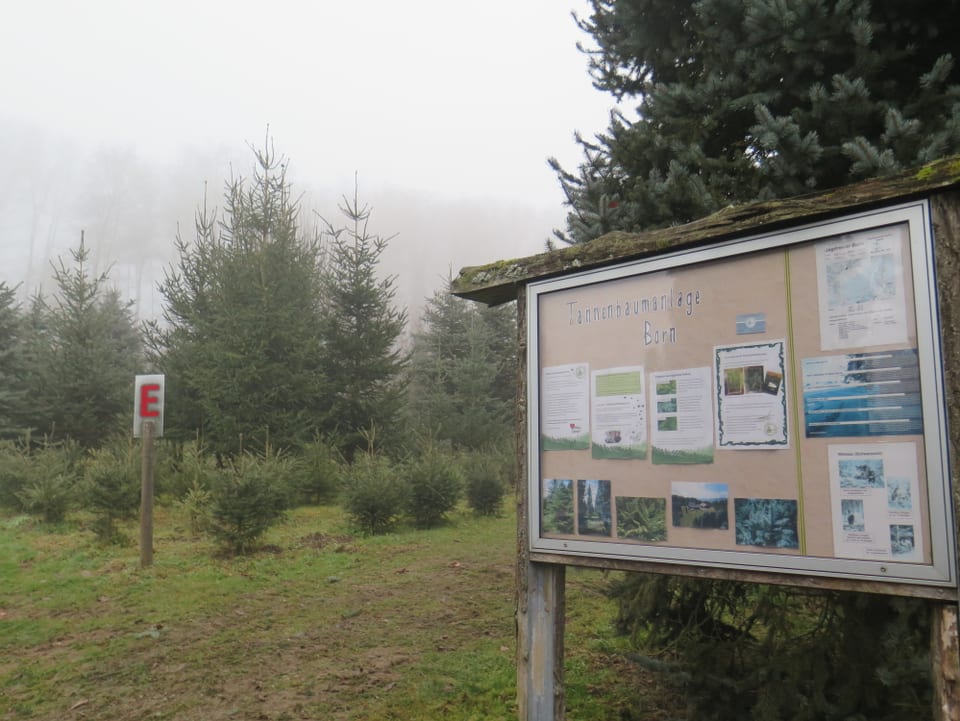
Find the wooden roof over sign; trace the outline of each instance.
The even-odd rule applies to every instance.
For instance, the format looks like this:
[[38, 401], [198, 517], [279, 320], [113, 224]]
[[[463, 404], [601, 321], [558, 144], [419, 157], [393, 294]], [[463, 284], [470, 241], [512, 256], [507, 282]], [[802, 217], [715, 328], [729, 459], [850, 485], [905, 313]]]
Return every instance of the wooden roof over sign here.
[[496, 305], [515, 300], [520, 289], [529, 282], [638, 259], [678, 247], [692, 247], [820, 221], [836, 216], [946, 191], [960, 189], [960, 155], [928, 164], [918, 169], [804, 196], [732, 206], [691, 223], [638, 233], [612, 232], [585, 244], [570, 246], [528, 257], [463, 268], [451, 286], [455, 295], [490, 305]]

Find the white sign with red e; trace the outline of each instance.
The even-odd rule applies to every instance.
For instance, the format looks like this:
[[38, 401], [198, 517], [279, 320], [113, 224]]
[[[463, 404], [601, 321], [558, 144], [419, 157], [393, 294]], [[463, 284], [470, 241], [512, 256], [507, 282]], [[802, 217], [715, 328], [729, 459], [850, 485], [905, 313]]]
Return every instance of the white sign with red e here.
[[161, 374], [153, 374], [151, 375], [136, 375], [135, 380], [135, 398], [133, 428], [133, 437], [142, 437], [143, 422], [152, 422], [154, 431], [154, 437], [163, 437], [164, 395], [165, 376]]

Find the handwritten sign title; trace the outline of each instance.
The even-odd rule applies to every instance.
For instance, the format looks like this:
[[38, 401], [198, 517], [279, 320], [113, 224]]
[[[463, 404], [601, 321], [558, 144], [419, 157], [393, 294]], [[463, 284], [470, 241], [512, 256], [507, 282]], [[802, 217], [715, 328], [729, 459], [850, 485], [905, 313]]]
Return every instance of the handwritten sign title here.
[[678, 342], [677, 326], [657, 323], [648, 316], [658, 313], [678, 313], [686, 317], [693, 317], [696, 308], [704, 302], [702, 291], [698, 289], [681, 290], [671, 289], [669, 292], [600, 304], [585, 304], [576, 300], [566, 301], [569, 326], [583, 326], [613, 321], [630, 320], [642, 321], [644, 345], [674, 344]]

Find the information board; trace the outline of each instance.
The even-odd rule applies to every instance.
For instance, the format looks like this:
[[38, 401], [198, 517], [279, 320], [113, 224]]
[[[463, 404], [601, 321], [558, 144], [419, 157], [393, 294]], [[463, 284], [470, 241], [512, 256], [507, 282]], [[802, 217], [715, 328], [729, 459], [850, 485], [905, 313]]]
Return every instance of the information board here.
[[530, 552], [544, 553], [950, 587], [957, 584], [933, 247], [928, 205], [923, 201], [780, 232], [657, 255], [649, 259], [529, 284], [527, 289], [528, 333]]

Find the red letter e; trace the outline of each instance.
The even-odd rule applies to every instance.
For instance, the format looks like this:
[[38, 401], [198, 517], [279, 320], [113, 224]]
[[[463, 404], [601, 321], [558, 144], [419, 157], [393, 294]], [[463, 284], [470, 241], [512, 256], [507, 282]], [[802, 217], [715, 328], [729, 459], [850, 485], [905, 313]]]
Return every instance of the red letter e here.
[[154, 407], [159, 401], [158, 397], [154, 394], [160, 389], [160, 384], [145, 384], [140, 387], [140, 418], [159, 417], [159, 409]]

